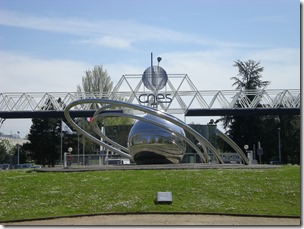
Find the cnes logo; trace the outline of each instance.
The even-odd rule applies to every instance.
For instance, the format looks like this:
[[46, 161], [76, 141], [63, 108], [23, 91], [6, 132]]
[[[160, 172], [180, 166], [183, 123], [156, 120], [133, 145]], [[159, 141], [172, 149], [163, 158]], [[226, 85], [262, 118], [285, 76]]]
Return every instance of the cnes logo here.
[[139, 97], [139, 101], [142, 103], [147, 103], [151, 102], [151, 104], [160, 103], [171, 103], [172, 99], [170, 96], [172, 95], [170, 94], [164, 94], [160, 93], [155, 95], [153, 94], [141, 94]]
[[143, 82], [145, 87], [150, 90], [154, 92], [155, 93], [145, 93], [140, 95], [138, 100], [142, 103], [149, 103], [153, 104], [162, 103], [171, 103], [172, 99], [170, 94], [156, 93], [160, 90], [165, 87], [166, 83], [167, 85], [168, 77], [166, 72], [162, 67], [158, 66], [151, 66], [144, 71], [142, 79]]

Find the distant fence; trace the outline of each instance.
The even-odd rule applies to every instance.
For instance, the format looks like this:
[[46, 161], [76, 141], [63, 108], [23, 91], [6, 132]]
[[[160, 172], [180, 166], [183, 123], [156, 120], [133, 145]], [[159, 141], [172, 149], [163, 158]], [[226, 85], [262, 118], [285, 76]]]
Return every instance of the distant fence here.
[[[65, 153], [64, 158], [64, 167], [91, 166], [116, 165], [133, 164], [135, 164], [135, 163], [126, 158], [121, 157], [120, 155], [104, 154], [83, 154], [85, 155], [71, 154]], [[241, 163], [241, 160], [239, 156], [235, 153], [221, 153], [220, 155], [226, 164], [227, 163]], [[200, 156], [196, 153], [186, 153], [183, 158], [181, 162], [182, 163], [200, 163], [202, 162]], [[212, 163], [216, 163], [216, 157], [215, 159], [211, 153], [209, 156], [209, 162]]]
[[67, 166], [98, 166], [114, 164], [129, 164], [131, 163], [129, 159], [123, 158], [119, 155], [115, 155], [109, 154], [110, 155], [102, 154], [83, 154], [85, 155], [71, 154], [65, 153], [64, 156], [64, 165]]

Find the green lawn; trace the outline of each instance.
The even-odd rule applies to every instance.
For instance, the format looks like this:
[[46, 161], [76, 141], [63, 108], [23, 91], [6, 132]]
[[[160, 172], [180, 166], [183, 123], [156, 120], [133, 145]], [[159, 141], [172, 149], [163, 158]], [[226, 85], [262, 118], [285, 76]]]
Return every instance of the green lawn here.
[[[77, 214], [114, 212], [182, 212], [259, 214], [293, 216], [300, 216], [300, 166], [285, 166], [275, 169], [215, 169], [193, 170], [143, 170], [121, 171], [104, 171], [63, 173], [40, 173], [29, 170], [18, 170], [0, 171], [1, 184], [0, 189], [1, 200], [0, 211], [0, 221], [9, 220]], [[154, 203], [158, 191], [172, 191], [173, 202], [171, 205], [163, 205]]]

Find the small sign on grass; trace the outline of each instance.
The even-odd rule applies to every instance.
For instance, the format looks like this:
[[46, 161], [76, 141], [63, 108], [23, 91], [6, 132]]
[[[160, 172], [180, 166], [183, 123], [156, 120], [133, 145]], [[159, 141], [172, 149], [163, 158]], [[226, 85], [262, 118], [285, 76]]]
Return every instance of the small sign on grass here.
[[157, 198], [156, 203], [159, 204], [171, 204], [172, 202], [172, 192], [157, 192]]

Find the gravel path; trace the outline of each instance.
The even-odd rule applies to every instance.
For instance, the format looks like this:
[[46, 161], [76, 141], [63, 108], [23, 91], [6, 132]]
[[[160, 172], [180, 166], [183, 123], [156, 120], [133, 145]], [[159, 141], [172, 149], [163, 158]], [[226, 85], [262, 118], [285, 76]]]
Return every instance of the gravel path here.
[[43, 220], [28, 221], [9, 223], [3, 223], [3, 225], [129, 225], [127, 226], [136, 225], [252, 225], [256, 226], [271, 225], [280, 225], [286, 226], [295, 225], [300, 226], [300, 218], [287, 218], [265, 217], [257, 217], [237, 216], [217, 215], [195, 214], [129, 214], [131, 215], [125, 214], [127, 215], [103, 215], [93, 216], [71, 217], [53, 219]]

